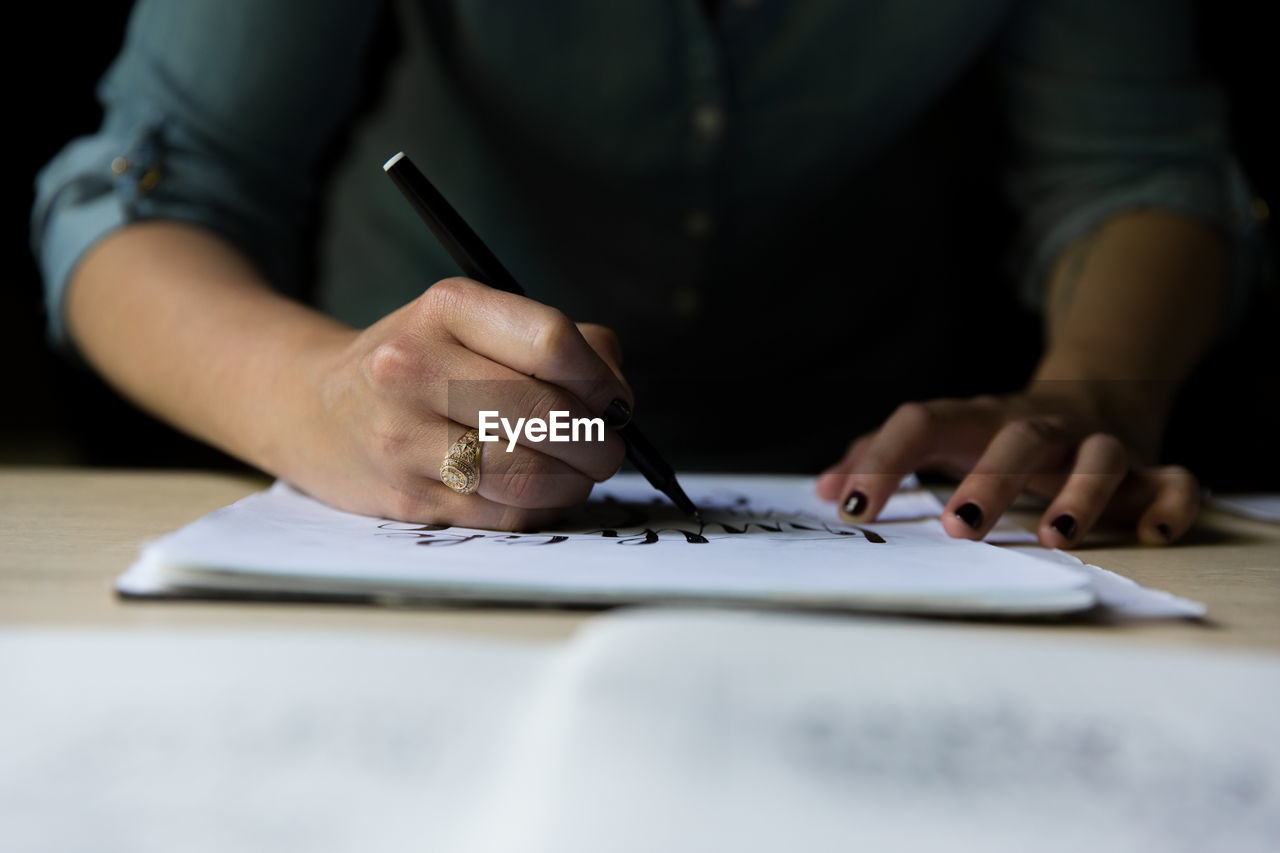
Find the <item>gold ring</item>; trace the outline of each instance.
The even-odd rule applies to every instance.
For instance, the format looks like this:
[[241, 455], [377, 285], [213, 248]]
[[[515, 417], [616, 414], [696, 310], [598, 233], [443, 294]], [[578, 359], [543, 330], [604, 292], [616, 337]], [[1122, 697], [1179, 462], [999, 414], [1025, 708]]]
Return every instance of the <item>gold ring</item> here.
[[440, 467], [440, 475], [443, 483], [459, 494], [470, 494], [478, 488], [481, 446], [477, 429], [473, 428], [467, 430], [451, 447]]

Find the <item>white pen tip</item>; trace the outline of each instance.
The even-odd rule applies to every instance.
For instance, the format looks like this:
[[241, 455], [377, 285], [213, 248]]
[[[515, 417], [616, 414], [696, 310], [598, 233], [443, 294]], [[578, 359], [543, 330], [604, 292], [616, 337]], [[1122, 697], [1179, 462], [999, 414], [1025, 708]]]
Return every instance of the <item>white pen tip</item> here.
[[401, 151], [392, 156], [383, 166], [384, 171], [387, 171], [401, 159], [406, 155]]

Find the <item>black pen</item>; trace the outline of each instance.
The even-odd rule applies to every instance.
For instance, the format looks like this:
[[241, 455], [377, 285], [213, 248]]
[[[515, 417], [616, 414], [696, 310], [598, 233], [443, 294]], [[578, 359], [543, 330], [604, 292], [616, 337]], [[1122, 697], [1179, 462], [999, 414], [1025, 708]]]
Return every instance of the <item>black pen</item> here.
[[[384, 164], [384, 170], [467, 276], [490, 287], [523, 296], [524, 290], [456, 211], [404, 153], [400, 151]], [[617, 431], [625, 442], [627, 457], [653, 486], [672, 500], [676, 507], [702, 521], [695, 506], [678, 484], [674, 471], [631, 421]]]

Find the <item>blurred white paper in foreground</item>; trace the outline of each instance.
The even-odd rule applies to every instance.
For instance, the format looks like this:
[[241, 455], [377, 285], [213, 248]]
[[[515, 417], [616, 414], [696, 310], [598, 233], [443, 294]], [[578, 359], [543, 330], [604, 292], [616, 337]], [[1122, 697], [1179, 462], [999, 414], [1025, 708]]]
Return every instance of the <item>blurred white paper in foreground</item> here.
[[498, 643], [394, 633], [237, 630], [0, 630], [0, 675], [4, 725], [0, 727], [0, 850], [70, 853], [224, 853], [228, 851], [355, 851], [420, 849], [442, 829], [471, 789], [497, 770], [500, 731], [530, 694], [558, 647], [548, 643]]
[[1280, 659], [1141, 648], [1088, 638], [1038, 637], [990, 627], [740, 612], [639, 610], [600, 615], [565, 643], [523, 644], [377, 632], [8, 629], [0, 631], [0, 673], [5, 709], [0, 738], [0, 843], [24, 853], [409, 850], [496, 853], [830, 850], [1001, 851], [1272, 851], [1280, 830]]
[[1064, 851], [1162, 852], [1275, 851], [1280, 818], [1280, 659], [1138, 648], [1101, 641], [1017, 636], [991, 628], [967, 628], [751, 613], [676, 613], [606, 617], [588, 626], [562, 657], [516, 739], [502, 788], [476, 812], [460, 850], [544, 853], [684, 851]]

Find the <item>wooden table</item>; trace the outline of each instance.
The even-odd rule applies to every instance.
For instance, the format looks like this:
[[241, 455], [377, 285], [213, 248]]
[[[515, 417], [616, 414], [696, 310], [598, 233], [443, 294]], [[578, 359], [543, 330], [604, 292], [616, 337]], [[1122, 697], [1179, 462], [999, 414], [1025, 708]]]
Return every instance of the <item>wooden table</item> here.
[[[288, 625], [386, 628], [513, 637], [567, 637], [589, 614], [578, 611], [460, 608], [398, 610], [368, 606], [198, 602], [133, 602], [118, 600], [110, 590], [113, 579], [132, 562], [140, 545], [269, 484], [261, 477], [203, 472], [145, 472], [68, 468], [0, 468], [0, 624], [114, 625]], [[1080, 558], [1151, 586], [1207, 603], [1210, 613], [1205, 620], [1166, 620], [1109, 624], [1093, 619], [1052, 623], [977, 625], [974, 630], [1121, 637], [1131, 641], [1280, 651], [1280, 527], [1208, 511], [1184, 543], [1166, 550], [1128, 545], [1076, 550]]]

